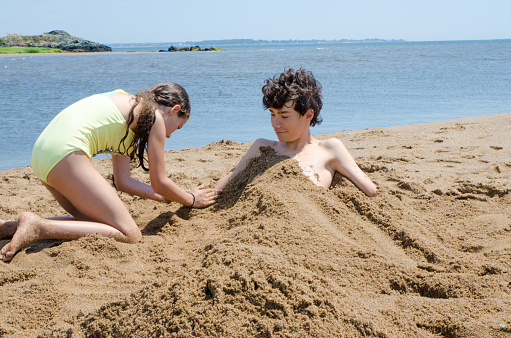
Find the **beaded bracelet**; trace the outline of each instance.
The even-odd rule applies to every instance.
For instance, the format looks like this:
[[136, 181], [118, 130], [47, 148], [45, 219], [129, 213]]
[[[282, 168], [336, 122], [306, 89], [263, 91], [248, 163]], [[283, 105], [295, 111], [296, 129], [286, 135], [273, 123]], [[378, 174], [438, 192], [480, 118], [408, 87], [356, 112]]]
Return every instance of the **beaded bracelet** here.
[[192, 195], [193, 199], [193, 201], [191, 205], [190, 206], [190, 207], [194, 207], [195, 201], [195, 195], [193, 193], [189, 193]]

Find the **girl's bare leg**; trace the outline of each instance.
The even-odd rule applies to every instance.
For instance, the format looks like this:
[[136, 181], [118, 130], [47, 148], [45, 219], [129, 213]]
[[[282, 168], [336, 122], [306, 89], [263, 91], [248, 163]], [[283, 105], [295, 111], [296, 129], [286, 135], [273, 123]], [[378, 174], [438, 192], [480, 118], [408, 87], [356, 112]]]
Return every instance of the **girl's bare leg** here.
[[[65, 210], [71, 215], [73, 219], [83, 221], [95, 221], [87, 217], [82, 213], [78, 210], [76, 208], [68, 199], [57, 190], [53, 187], [43, 182], [44, 186], [49, 190], [55, 199], [61, 206]], [[63, 220], [67, 217], [65, 216], [61, 217], [52, 217], [51, 219], [59, 220]]]
[[6, 244], [0, 252], [0, 258], [5, 261], [9, 261], [14, 255], [18, 251], [34, 242], [45, 239], [58, 239], [71, 240], [80, 238], [88, 234], [97, 233], [127, 243], [135, 243], [141, 240], [141, 233], [125, 206], [111, 187], [92, 165], [87, 156], [82, 152], [78, 151], [70, 154], [58, 163], [52, 170], [48, 176], [48, 181], [54, 188], [50, 190], [60, 204], [77, 219], [43, 219], [32, 213], [24, 213], [19, 217], [17, 229], [10, 243]]
[[[99, 223], [91, 222], [82, 222], [71, 220], [63, 220], [44, 219], [31, 212], [23, 212], [18, 219], [18, 227], [11, 241], [3, 247], [0, 253], [0, 257], [5, 261], [9, 261], [17, 251], [37, 241], [47, 239], [57, 239], [70, 240], [77, 239], [92, 233], [98, 233], [104, 236], [112, 237], [120, 241], [126, 241], [118, 230], [110, 226]], [[79, 223], [87, 223], [81, 227]]]
[[[85, 220], [92, 221], [77, 211], [66, 198], [55, 189], [48, 185], [43, 182], [47, 189], [52, 193], [55, 198], [64, 209], [71, 214], [76, 216], [62, 216], [47, 218], [53, 220]], [[12, 238], [16, 231], [18, 226], [18, 220], [10, 220], [8, 221], [0, 219], [0, 239]]]
[[[10, 221], [0, 220], [0, 239], [12, 238], [16, 231], [18, 226], [18, 220], [15, 221], [13, 220]], [[57, 216], [55, 217], [46, 218], [46, 219], [51, 220], [76, 220], [76, 218], [72, 216]]]

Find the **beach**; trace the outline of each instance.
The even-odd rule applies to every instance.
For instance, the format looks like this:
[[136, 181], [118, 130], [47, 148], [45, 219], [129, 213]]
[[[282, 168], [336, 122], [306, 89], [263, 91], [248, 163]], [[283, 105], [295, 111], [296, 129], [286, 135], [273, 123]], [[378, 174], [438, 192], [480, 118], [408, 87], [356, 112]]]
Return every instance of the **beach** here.
[[[316, 136], [320, 139], [335, 137], [341, 139], [362, 169], [378, 187], [379, 195], [370, 199], [339, 174], [329, 190], [317, 186], [304, 176], [296, 162], [267, 151], [229, 184], [216, 204], [205, 209], [191, 209], [175, 203], [165, 204], [118, 193], [144, 234], [140, 244], [128, 245], [93, 234], [75, 241], [48, 240], [35, 243], [17, 253], [10, 263], [0, 263], [0, 336], [7, 337], [315, 337], [511, 337], [511, 117], [508, 113], [412, 125], [346, 131]], [[224, 140], [200, 147], [166, 152], [166, 168], [170, 178], [186, 190], [200, 183], [210, 186], [232, 169], [251, 144]], [[14, 219], [25, 210], [46, 217], [66, 214], [28, 167], [0, 172], [0, 219]], [[110, 158], [92, 161], [108, 181], [112, 176]], [[149, 183], [149, 175], [139, 168], [132, 171], [133, 177]]]

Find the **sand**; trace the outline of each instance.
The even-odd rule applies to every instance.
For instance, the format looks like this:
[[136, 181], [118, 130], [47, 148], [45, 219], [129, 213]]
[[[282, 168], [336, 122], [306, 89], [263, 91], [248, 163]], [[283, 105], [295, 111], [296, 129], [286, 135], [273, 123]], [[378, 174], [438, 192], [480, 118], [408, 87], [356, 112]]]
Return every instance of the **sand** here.
[[[295, 162], [267, 151], [250, 165], [247, 171], [231, 182], [217, 204], [202, 210], [145, 200], [125, 194], [120, 194], [145, 236], [139, 244], [129, 246], [94, 234], [75, 241], [40, 241], [21, 251], [8, 263], [0, 263], [0, 336], [11, 337], [322, 337], [511, 337], [511, 113], [424, 124], [341, 132], [317, 137], [340, 137], [364, 171], [378, 185], [379, 195], [370, 199], [339, 175], [331, 189], [317, 187], [301, 173]], [[224, 140], [202, 148], [167, 152], [167, 173], [183, 187], [190, 188], [200, 182], [209, 186], [234, 167], [249, 145]], [[65, 214], [28, 167], [0, 172], [0, 218], [15, 219], [20, 212], [29, 210], [46, 217]], [[110, 159], [94, 160], [94, 164], [108, 180], [112, 176]], [[137, 169], [132, 175], [147, 182], [148, 175]]]

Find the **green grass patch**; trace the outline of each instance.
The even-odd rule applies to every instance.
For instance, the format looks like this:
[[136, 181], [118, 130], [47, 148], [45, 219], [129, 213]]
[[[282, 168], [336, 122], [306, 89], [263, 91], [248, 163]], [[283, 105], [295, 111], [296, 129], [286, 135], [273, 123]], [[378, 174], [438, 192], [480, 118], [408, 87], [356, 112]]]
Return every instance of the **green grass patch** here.
[[51, 48], [37, 47], [0, 47], [0, 54], [10, 54], [31, 53], [60, 53], [64, 51], [60, 49]]

